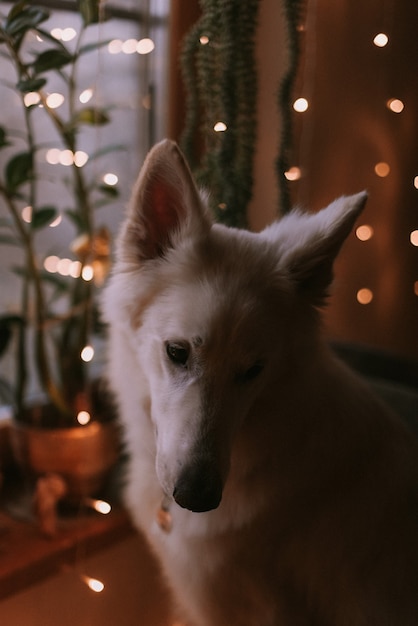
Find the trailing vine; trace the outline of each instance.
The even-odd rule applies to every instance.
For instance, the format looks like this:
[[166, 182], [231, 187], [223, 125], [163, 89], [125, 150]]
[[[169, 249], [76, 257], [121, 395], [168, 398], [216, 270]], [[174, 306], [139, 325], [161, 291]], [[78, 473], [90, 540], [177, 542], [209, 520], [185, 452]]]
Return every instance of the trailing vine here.
[[[247, 225], [247, 207], [252, 195], [254, 150], [256, 134], [256, 108], [257, 78], [254, 54], [254, 44], [259, 2], [255, 0], [200, 0], [202, 16], [185, 38], [181, 58], [182, 71], [187, 95], [185, 125], [181, 141], [182, 148], [194, 171], [198, 184], [210, 191], [210, 203], [217, 219], [230, 226], [243, 227]], [[225, 125], [225, 130], [213, 130], [218, 121]]]

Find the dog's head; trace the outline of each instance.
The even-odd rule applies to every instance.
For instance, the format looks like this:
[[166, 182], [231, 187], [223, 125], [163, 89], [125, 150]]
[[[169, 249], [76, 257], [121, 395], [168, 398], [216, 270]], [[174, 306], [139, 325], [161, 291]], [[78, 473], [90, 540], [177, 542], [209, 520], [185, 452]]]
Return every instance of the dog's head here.
[[332, 262], [366, 201], [366, 193], [339, 199], [317, 214], [291, 213], [259, 234], [214, 225], [198, 192], [188, 167], [176, 144], [165, 140], [156, 146], [147, 157], [134, 191], [131, 207], [119, 239], [113, 285], [118, 281], [119, 291], [110, 316], [111, 322], [130, 327], [132, 349], [143, 377], [137, 384], [143, 385], [149, 395], [150, 415], [156, 438], [156, 471], [163, 490], [174, 498], [179, 505], [193, 511], [207, 511], [219, 505], [229, 470], [233, 443], [249, 419], [254, 419], [254, 409], [269, 388], [278, 393], [277, 384], [295, 364], [297, 349], [310, 350], [316, 336], [316, 310], [325, 298], [332, 278]]

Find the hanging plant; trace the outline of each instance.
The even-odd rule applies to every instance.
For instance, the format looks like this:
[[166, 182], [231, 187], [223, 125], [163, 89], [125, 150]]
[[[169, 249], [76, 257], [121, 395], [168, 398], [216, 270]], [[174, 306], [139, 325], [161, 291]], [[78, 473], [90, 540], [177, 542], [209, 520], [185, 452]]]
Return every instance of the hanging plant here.
[[256, 104], [257, 82], [254, 54], [254, 43], [259, 0], [201, 0], [202, 16], [185, 38], [181, 59], [183, 77], [187, 94], [185, 126], [181, 141], [182, 147], [200, 186], [210, 191], [209, 201], [217, 219], [230, 226], [243, 227], [247, 225], [247, 207], [252, 195], [254, 149], [256, 133]]

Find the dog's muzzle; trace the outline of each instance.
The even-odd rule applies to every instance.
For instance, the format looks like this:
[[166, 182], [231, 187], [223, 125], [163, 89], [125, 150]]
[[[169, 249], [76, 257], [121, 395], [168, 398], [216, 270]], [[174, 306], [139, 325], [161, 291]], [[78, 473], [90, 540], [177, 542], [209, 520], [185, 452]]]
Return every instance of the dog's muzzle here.
[[175, 485], [173, 492], [173, 497], [178, 505], [193, 512], [206, 512], [217, 508], [221, 502], [223, 487], [223, 481], [217, 469], [213, 467], [213, 462], [203, 462], [184, 468]]

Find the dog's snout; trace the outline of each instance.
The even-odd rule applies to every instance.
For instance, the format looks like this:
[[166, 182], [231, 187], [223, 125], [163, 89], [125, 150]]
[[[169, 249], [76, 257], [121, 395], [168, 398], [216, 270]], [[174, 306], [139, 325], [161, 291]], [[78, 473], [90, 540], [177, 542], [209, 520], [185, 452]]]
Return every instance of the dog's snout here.
[[173, 498], [180, 506], [194, 512], [206, 512], [218, 507], [221, 501], [223, 488], [223, 482], [218, 470], [208, 463], [204, 462], [184, 469], [176, 483], [173, 492]]

